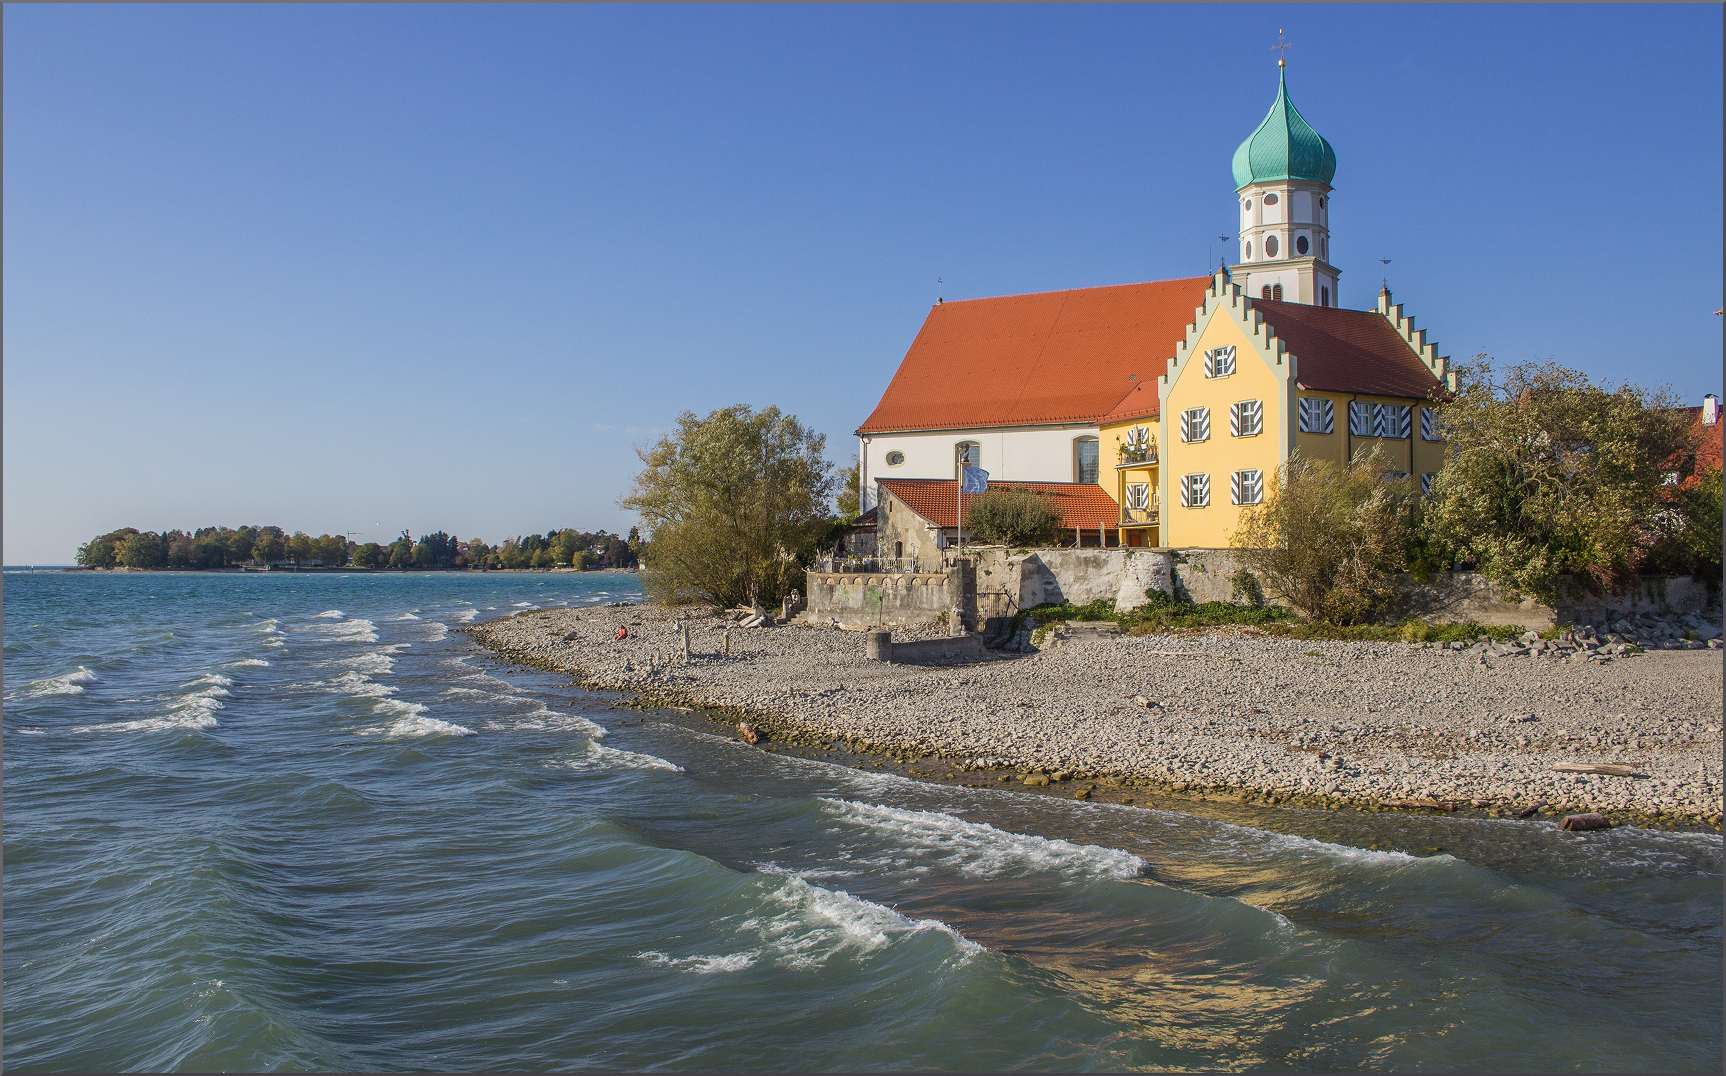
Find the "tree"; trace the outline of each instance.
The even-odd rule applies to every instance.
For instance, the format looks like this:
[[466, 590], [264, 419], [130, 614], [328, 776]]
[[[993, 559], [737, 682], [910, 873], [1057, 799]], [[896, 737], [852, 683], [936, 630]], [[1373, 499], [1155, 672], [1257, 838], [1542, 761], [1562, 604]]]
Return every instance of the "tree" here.
[[313, 558], [329, 566], [341, 566], [348, 561], [348, 541], [345, 535], [335, 535], [325, 534], [315, 540]]
[[837, 478], [836, 505], [839, 519], [847, 524], [853, 521], [860, 515], [861, 494], [860, 481], [860, 465], [858, 457], [854, 455], [850, 467], [840, 471]]
[[163, 540], [166, 547], [166, 564], [170, 569], [183, 570], [197, 567], [197, 554], [193, 537], [175, 529], [163, 535]]
[[388, 547], [389, 552], [388, 563], [390, 567], [400, 569], [412, 568], [414, 561], [414, 544], [408, 531], [404, 529], [400, 536]]
[[267, 565], [284, 559], [287, 551], [287, 543], [279, 528], [266, 527], [260, 529], [251, 547], [251, 555], [254, 562]]
[[130, 568], [147, 569], [159, 568], [165, 565], [167, 556], [167, 548], [159, 535], [149, 532], [135, 532], [121, 542], [117, 558], [120, 564]]
[[1412, 508], [1416, 495], [1410, 478], [1391, 478], [1377, 446], [1359, 451], [1348, 466], [1302, 456], [1297, 450], [1276, 474], [1264, 504], [1244, 510], [1232, 541], [1240, 563], [1263, 578], [1267, 589], [1309, 617], [1341, 624], [1363, 623], [1387, 611], [1393, 596], [1389, 575], [1405, 568], [1412, 531]]
[[1688, 445], [1685, 416], [1668, 392], [1650, 393], [1630, 383], [1612, 389], [1592, 383], [1586, 375], [1553, 362], [1517, 364], [1498, 375], [1484, 354], [1462, 370], [1464, 390], [1442, 409], [1452, 455], [1433, 483], [1424, 528], [1434, 547], [1463, 566], [1473, 566], [1500, 586], [1553, 602], [1559, 575], [1572, 574], [1594, 591], [1619, 591], [1633, 584], [1661, 532], [1661, 513], [1670, 508], [1663, 488], [1665, 467]]
[[1031, 489], [998, 487], [971, 498], [965, 506], [965, 528], [980, 541], [1015, 546], [1033, 546], [1053, 544], [1065, 533], [1063, 518], [1050, 499]]
[[619, 506], [639, 513], [647, 535], [643, 550], [644, 589], [661, 601], [678, 602], [700, 599], [722, 606], [753, 602], [772, 605], [801, 581], [802, 570], [815, 553], [814, 543], [826, 534], [833, 487], [830, 464], [822, 457], [826, 439], [770, 405], [758, 413], [743, 404], [699, 416], [687, 411], [679, 417], [677, 430], [637, 453], [645, 465]]
[[117, 565], [120, 548], [126, 539], [138, 533], [137, 528], [123, 528], [97, 537], [80, 547], [77, 553], [77, 563], [82, 566], [92, 568], [109, 568]]
[[231, 563], [236, 563], [251, 559], [252, 555], [253, 544], [258, 533], [257, 528], [247, 526], [235, 529], [227, 538], [228, 555]]
[[211, 528], [196, 538], [194, 544], [194, 566], [203, 569], [213, 569], [226, 567], [229, 559], [229, 548], [225, 537], [216, 528]]
[[386, 562], [387, 556], [383, 547], [374, 541], [359, 546], [353, 551], [352, 562], [355, 567], [372, 569], [380, 566]]
[[287, 555], [296, 565], [316, 559], [317, 549], [316, 539], [302, 532], [297, 531], [287, 542]]

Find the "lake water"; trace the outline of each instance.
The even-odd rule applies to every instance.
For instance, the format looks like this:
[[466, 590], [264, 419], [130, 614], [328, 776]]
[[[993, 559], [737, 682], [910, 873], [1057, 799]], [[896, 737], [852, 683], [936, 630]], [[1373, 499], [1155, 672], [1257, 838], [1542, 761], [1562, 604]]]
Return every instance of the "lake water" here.
[[936, 786], [763, 752], [494, 660], [450, 628], [533, 608], [637, 598], [633, 576], [601, 574], [247, 575], [7, 573], [4, 578], [4, 1065], [21, 1069], [940, 1069], [1721, 1070], [1722, 839], [1635, 829], [1568, 835], [1545, 823], [1277, 811], [1255, 826], [1177, 813]]

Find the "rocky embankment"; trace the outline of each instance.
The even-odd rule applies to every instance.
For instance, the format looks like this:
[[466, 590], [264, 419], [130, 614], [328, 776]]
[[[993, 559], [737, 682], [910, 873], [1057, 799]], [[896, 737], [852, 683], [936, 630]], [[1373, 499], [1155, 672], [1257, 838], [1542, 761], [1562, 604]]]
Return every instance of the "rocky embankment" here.
[[[1468, 644], [1461, 649], [1417, 644], [1300, 641], [1243, 630], [1122, 638], [1076, 634], [1041, 652], [953, 665], [889, 664], [867, 660], [863, 633], [804, 627], [739, 628], [732, 619], [645, 606], [540, 611], [469, 628], [479, 642], [515, 661], [569, 673], [587, 686], [632, 691], [662, 703], [719, 708], [747, 717], [775, 741], [943, 758], [964, 770], [995, 769], [1005, 778], [1103, 796], [1129, 790], [1255, 802], [1380, 809], [1401, 805], [1510, 814], [1600, 811], [1616, 817], [1719, 826], [1721, 815], [1722, 652], [1690, 639], [1699, 649], [1633, 651], [1629, 623], [1562, 643]], [[1578, 773], [1553, 767], [1599, 763], [1628, 773]], [[683, 661], [682, 630], [688, 630], [689, 660]]]

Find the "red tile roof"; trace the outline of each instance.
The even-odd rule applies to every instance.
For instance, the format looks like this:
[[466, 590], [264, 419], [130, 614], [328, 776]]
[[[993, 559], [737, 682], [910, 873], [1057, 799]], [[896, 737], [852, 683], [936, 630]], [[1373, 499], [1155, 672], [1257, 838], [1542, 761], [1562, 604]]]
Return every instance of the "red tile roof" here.
[[[1119, 527], [1119, 507], [1099, 485], [1076, 483], [1020, 482], [990, 482], [990, 490], [1030, 489], [1050, 497], [1067, 527], [1095, 528], [1100, 524], [1112, 529]], [[956, 480], [914, 479], [880, 479], [879, 484], [932, 523], [943, 528], [956, 527]], [[965, 494], [965, 503], [968, 507], [981, 494]]]
[[1194, 278], [949, 302], [932, 308], [876, 409], [857, 430], [859, 434], [1097, 421], [1140, 382], [1156, 382], [1203, 302], [1210, 277]]
[[1378, 312], [1314, 306], [1283, 301], [1256, 299], [1252, 303], [1296, 357], [1297, 384], [1306, 389], [1375, 395], [1426, 398], [1446, 392], [1442, 382], [1433, 374], [1388, 320]]
[[1138, 383], [1119, 404], [1100, 420], [1103, 425], [1139, 418], [1156, 418], [1160, 413], [1160, 401], [1156, 380]]

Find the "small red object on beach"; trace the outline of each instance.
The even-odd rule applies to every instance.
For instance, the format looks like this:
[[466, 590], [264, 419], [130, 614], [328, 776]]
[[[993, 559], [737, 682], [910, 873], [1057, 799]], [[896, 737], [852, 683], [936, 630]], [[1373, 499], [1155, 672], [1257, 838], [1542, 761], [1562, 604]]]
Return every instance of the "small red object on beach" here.
[[619, 641], [625, 640], [629, 638], [629, 632], [627, 626], [620, 626], [614, 638]]

